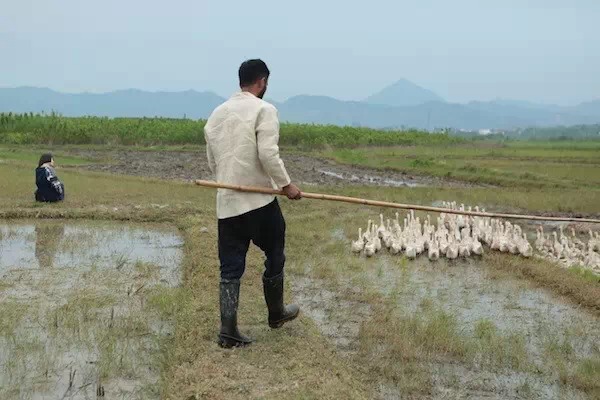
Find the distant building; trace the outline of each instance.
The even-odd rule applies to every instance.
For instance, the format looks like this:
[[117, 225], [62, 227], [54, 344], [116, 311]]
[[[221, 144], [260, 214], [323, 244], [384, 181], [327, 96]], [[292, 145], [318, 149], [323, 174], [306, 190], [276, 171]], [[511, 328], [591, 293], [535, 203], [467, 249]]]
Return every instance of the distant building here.
[[491, 129], [479, 129], [478, 132], [479, 135], [488, 135], [492, 133]]

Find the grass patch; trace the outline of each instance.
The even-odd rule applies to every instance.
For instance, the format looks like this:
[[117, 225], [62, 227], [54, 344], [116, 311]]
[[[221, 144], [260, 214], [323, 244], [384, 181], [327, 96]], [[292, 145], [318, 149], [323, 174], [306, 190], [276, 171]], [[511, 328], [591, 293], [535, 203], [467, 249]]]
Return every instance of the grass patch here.
[[578, 362], [573, 373], [560, 376], [563, 383], [569, 384], [589, 394], [592, 398], [596, 398], [600, 397], [600, 357], [596, 356], [596, 357], [582, 360]]
[[148, 279], [155, 278], [159, 275], [161, 266], [147, 262], [137, 261], [134, 265], [134, 270], [136, 273], [138, 278]]
[[[37, 165], [40, 157], [40, 155], [48, 151], [41, 148], [37, 151], [33, 151], [29, 149], [9, 147], [0, 147], [0, 161], [17, 163], [20, 165], [29, 165], [33, 170]], [[85, 164], [88, 164], [92, 161], [83, 158], [65, 155], [61, 150], [60, 152], [53, 153], [55, 160], [58, 166], [73, 166]]]
[[387, 384], [404, 394], [411, 396], [431, 394], [432, 386], [432, 380], [431, 373], [428, 369], [426, 363], [451, 358], [461, 358], [467, 353], [467, 347], [464, 339], [458, 330], [454, 318], [440, 310], [428, 307], [424, 307], [416, 313], [409, 315], [395, 315], [396, 308], [390, 304], [377, 306], [373, 310], [372, 317], [361, 325], [359, 336], [360, 353], [358, 358], [368, 367], [372, 376], [382, 376]]
[[547, 358], [554, 361], [563, 362], [568, 361], [573, 359], [574, 354], [574, 350], [572, 345], [570, 341], [567, 337], [561, 338], [555, 336], [551, 336], [547, 341], [545, 345], [545, 354]]
[[159, 287], [152, 288], [148, 294], [147, 307], [156, 311], [165, 319], [172, 319], [179, 311], [182, 304], [189, 300], [187, 297], [190, 294], [181, 288], [177, 288], [162, 286], [157, 286]]
[[487, 265], [498, 270], [526, 278], [567, 298], [581, 305], [600, 315], [600, 287], [596, 279], [591, 279], [587, 273], [579, 273], [577, 269], [574, 270], [561, 268], [546, 261], [535, 259], [524, 259], [496, 253], [491, 253], [484, 256]]
[[494, 369], [508, 368], [514, 370], [523, 370], [529, 367], [528, 356], [523, 335], [516, 333], [512, 333], [508, 335], [502, 335], [492, 321], [484, 319], [477, 322], [475, 326], [474, 333], [475, 340], [471, 345], [474, 357], [477, 361]]
[[30, 310], [31, 306], [22, 302], [10, 301], [4, 301], [0, 303], [0, 335], [6, 337], [14, 335], [16, 329], [28, 314]]
[[589, 282], [597, 284], [600, 284], [600, 275], [595, 274], [591, 271], [582, 267], [571, 267], [567, 270], [569, 271], [577, 276], [582, 279]]
[[476, 184], [490, 184], [504, 187], [555, 188], [573, 189], [575, 188], [600, 189], [600, 156], [595, 147], [583, 146], [569, 146], [569, 141], [564, 148], [548, 147], [544, 143], [519, 141], [505, 145], [490, 147], [479, 146], [477, 142], [467, 142], [441, 146], [417, 144], [409, 147], [337, 149], [322, 151], [317, 154], [345, 164], [359, 165], [379, 169], [390, 169], [419, 175], [433, 175], [441, 178], [450, 177], [455, 180], [459, 180]]
[[[266, 321], [267, 314], [262, 293], [262, 258], [256, 250], [250, 251], [246, 273], [241, 290], [241, 301], [239, 319], [241, 329], [256, 339], [256, 343], [241, 352], [220, 350], [215, 342], [218, 326], [218, 266], [216, 246], [216, 226], [211, 217], [208, 233], [200, 229], [207, 221], [197, 216], [189, 216], [181, 219], [180, 226], [185, 235], [184, 286], [189, 295], [174, 315], [176, 330], [169, 348], [163, 398], [213, 398], [218, 399], [241, 398], [279, 398], [283, 395], [292, 398], [368, 398], [366, 387], [359, 372], [336, 354], [309, 319], [302, 318], [279, 330], [269, 330]], [[171, 309], [169, 295], [160, 294], [152, 300], [156, 304], [166, 304], [166, 310]], [[335, 374], [323, 375], [324, 370], [335, 371]]]

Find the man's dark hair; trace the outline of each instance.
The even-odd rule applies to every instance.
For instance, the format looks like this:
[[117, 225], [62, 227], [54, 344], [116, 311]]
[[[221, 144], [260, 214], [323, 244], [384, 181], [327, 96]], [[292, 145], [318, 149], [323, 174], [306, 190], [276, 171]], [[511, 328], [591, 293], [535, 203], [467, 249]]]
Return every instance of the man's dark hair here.
[[38, 163], [38, 167], [41, 167], [42, 165], [51, 161], [53, 157], [51, 153], [44, 153], [40, 158]]
[[238, 72], [240, 84], [240, 87], [248, 86], [263, 78], [269, 78], [270, 72], [265, 62], [259, 59], [252, 59], [243, 62], [240, 67]]

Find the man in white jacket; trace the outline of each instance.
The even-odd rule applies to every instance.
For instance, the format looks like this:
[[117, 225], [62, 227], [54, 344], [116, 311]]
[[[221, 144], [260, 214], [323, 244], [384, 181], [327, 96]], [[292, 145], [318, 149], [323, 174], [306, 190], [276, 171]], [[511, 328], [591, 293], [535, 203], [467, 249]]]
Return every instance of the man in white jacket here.
[[[265, 253], [266, 258], [263, 279], [264, 295], [268, 310], [268, 323], [271, 328], [278, 328], [299, 315], [299, 307], [295, 305], [285, 306], [283, 300], [284, 278], [283, 270], [285, 261], [285, 221], [275, 196], [219, 189], [217, 195], [218, 245], [221, 278], [220, 285], [220, 302], [221, 324], [218, 340], [220, 346], [227, 348], [245, 346], [253, 341], [238, 331], [237, 324], [237, 312], [239, 300], [240, 279], [244, 272], [247, 252], [251, 241]], [[292, 184], [284, 165], [279, 156], [279, 124], [276, 108], [262, 99], [266, 91], [270, 72], [263, 61], [256, 59], [245, 61], [239, 68], [240, 91], [214, 110], [204, 128], [207, 156], [210, 168], [218, 182], [232, 184], [282, 189], [289, 199], [301, 199], [300, 189]]]

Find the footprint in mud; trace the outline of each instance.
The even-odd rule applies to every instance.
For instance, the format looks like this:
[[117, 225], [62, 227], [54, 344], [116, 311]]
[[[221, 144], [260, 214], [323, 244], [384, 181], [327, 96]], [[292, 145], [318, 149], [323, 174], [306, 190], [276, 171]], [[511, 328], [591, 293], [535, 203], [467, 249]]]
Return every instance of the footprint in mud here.
[[327, 289], [322, 281], [307, 277], [295, 277], [291, 282], [295, 301], [302, 309], [304, 313], [311, 317], [324, 335], [329, 338], [342, 353], [355, 351], [361, 323], [369, 318], [370, 312], [370, 306], [365, 303], [355, 302], [343, 299], [336, 293]]

